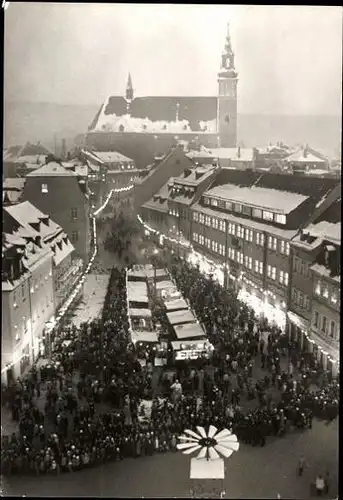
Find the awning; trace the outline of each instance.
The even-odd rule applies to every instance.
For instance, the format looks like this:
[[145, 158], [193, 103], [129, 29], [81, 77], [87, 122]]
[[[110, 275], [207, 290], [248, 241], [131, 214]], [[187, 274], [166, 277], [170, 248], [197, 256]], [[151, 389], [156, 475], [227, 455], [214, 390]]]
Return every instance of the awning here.
[[167, 313], [167, 316], [169, 321], [171, 325], [178, 325], [186, 323], [188, 324], [191, 323], [196, 323], [196, 319], [192, 312], [190, 310], [186, 309], [187, 310], [176, 311]]
[[174, 330], [178, 339], [197, 338], [206, 338], [203, 330], [200, 325], [201, 324], [195, 323], [192, 323], [183, 325], [176, 326], [175, 325]]
[[157, 282], [156, 285], [156, 289], [160, 290], [167, 289], [172, 289], [172, 288], [176, 289], [176, 287], [174, 283], [172, 281], [168, 280], [163, 280], [165, 281]]
[[135, 302], [148, 303], [148, 298], [147, 287], [146, 283], [142, 282], [132, 282], [128, 281], [127, 284], [127, 293], [128, 301], [131, 302]]
[[137, 342], [141, 342], [158, 343], [158, 337], [156, 332], [150, 331], [136, 332], [138, 331], [132, 331], [131, 336], [132, 338], [132, 342], [136, 343]]
[[129, 316], [135, 318], [150, 318], [151, 316], [151, 311], [150, 309], [142, 308], [144, 309], [134, 308], [130, 308], [129, 311]]
[[180, 298], [181, 299], [177, 299], [168, 301], [165, 302], [165, 306], [168, 312], [169, 311], [176, 311], [188, 309], [188, 305], [186, 301], [184, 299]]

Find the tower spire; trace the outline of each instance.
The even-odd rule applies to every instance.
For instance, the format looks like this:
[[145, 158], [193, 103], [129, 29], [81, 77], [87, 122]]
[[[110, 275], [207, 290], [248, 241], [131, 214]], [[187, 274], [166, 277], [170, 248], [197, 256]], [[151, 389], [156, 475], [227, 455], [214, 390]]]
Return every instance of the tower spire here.
[[126, 88], [126, 99], [129, 101], [133, 100], [134, 93], [133, 90], [132, 81], [130, 72], [129, 71], [128, 78]]
[[235, 71], [235, 58], [234, 53], [232, 48], [230, 32], [230, 25], [231, 24], [227, 23], [227, 32], [225, 44], [224, 49], [222, 56], [221, 69], [231, 70]]

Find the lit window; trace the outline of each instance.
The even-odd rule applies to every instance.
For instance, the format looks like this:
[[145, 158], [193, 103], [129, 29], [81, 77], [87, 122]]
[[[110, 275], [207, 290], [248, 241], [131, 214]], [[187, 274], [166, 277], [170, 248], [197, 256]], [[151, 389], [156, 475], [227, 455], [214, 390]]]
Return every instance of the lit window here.
[[274, 267], [272, 267], [272, 276], [271, 276], [273, 280], [276, 280], [276, 268]]
[[286, 216], [282, 214], [275, 214], [275, 222], [277, 222], [277, 223], [285, 225], [286, 223]]
[[218, 201], [215, 199], [211, 199], [211, 205], [217, 207], [218, 205]]
[[193, 221], [198, 222], [199, 220], [199, 213], [197, 212], [193, 212]]
[[198, 234], [197, 233], [193, 233], [193, 240], [196, 242], [198, 242]]
[[238, 213], [241, 213], [242, 211], [242, 205], [240, 204], [235, 204], [234, 207], [234, 211]]
[[219, 230], [223, 232], [225, 232], [225, 221], [221, 220], [219, 220]]
[[210, 226], [211, 224], [211, 218], [208, 216], [206, 216], [205, 219], [205, 224], [206, 226]]
[[273, 215], [275, 215], [271, 212], [267, 211], [263, 211], [263, 218], [264, 220], [273, 221]]
[[244, 229], [243, 227], [238, 225], [237, 228], [237, 235], [236, 233], [237, 238], [243, 238], [244, 236]]
[[248, 267], [248, 256], [245, 256], [244, 259], [245, 263], [245, 267]]
[[289, 274], [290, 273], [286, 272], [284, 274], [284, 285], [287, 286], [288, 286], [289, 280]]
[[279, 276], [279, 281], [282, 285], [284, 282], [284, 272], [281, 270], [280, 269]]
[[271, 265], [268, 265], [267, 268], [267, 276], [270, 277], [271, 277], [271, 268], [272, 270]]
[[282, 240], [280, 242], [280, 252], [283, 254], [285, 254], [285, 242], [286, 241]]
[[328, 298], [329, 293], [328, 288], [327, 286], [326, 286], [323, 291], [323, 296], [324, 298]]
[[322, 282], [318, 281], [315, 288], [315, 292], [317, 295], [321, 295], [321, 283]]
[[214, 229], [218, 229], [218, 219], [216, 218], [212, 218], [212, 226]]
[[225, 209], [228, 210], [232, 211], [233, 207], [233, 206], [232, 202], [225, 202]]
[[41, 186], [41, 192], [44, 193], [48, 193], [48, 185], [43, 183]]
[[331, 302], [334, 304], [338, 303], [337, 302], [337, 294], [335, 290], [333, 288], [331, 295]]
[[255, 272], [258, 273], [259, 271], [259, 261], [257, 260], [255, 260]]
[[261, 260], [259, 263], [259, 272], [262, 276], [263, 272], [263, 263]]
[[289, 256], [290, 252], [290, 243], [288, 242], [286, 242], [286, 255]]
[[256, 218], [262, 218], [262, 210], [260, 209], [253, 209], [252, 212], [252, 216]]
[[252, 257], [249, 257], [248, 262], [248, 267], [251, 271], [252, 267]]

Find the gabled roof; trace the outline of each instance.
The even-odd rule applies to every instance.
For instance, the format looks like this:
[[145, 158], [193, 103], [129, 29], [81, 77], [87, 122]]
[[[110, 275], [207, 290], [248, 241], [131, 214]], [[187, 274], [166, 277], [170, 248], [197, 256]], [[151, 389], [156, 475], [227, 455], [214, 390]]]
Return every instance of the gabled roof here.
[[254, 152], [253, 148], [245, 148], [239, 147], [241, 148], [235, 147], [237, 148], [214, 148], [210, 149], [210, 153], [212, 154], [214, 158], [218, 158], [220, 160], [229, 160], [237, 162], [251, 162], [254, 156]]
[[110, 152], [95, 152], [91, 154], [94, 155], [99, 158], [102, 162], [106, 163], [127, 162], [132, 162], [134, 161], [130, 158], [118, 152], [114, 152], [108, 151]]
[[57, 162], [51, 162], [39, 168], [28, 174], [27, 177], [45, 177], [49, 176], [54, 177], [77, 177], [77, 173], [68, 170]]
[[[143, 208], [147, 208], [155, 210], [166, 213], [168, 213], [168, 200], [169, 192], [168, 185], [169, 181], [167, 183], [163, 185], [161, 189], [150, 199], [142, 205]], [[156, 200], [154, 199], [157, 198]]]
[[[11, 206], [5, 208], [8, 214], [12, 217], [22, 226], [27, 229], [34, 231], [39, 234], [44, 238], [50, 237], [63, 229], [50, 219], [48, 215], [44, 214], [28, 201], [24, 201], [24, 202]], [[35, 223], [40, 222], [43, 218], [48, 218], [49, 222], [48, 226], [42, 222], [40, 225], [40, 233], [33, 229], [30, 223]]]
[[304, 163], [325, 163], [325, 161], [322, 156], [323, 155], [318, 154], [318, 155], [312, 150], [310, 151], [305, 148], [301, 148], [294, 152], [292, 154], [285, 158], [286, 163], [287, 162]]
[[17, 177], [13, 178], [8, 178], [4, 179], [3, 184], [3, 189], [5, 190], [9, 190], [22, 191], [24, 187], [25, 183], [25, 178], [22, 178]]

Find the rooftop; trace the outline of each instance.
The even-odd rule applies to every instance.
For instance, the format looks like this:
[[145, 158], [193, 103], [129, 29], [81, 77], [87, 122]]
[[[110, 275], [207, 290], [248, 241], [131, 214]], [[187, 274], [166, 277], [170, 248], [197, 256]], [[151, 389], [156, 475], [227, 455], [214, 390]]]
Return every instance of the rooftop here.
[[206, 196], [212, 196], [231, 201], [236, 202], [255, 207], [269, 209], [277, 213], [287, 214], [291, 212], [304, 202], [308, 197], [303, 195], [270, 189], [255, 187], [238, 187], [232, 184], [228, 184], [223, 186], [218, 186], [207, 191]]
[[291, 154], [287, 157], [285, 159], [286, 162], [307, 163], [325, 163], [325, 161], [322, 155], [306, 148], [301, 148]]
[[90, 154], [92, 155], [90, 156], [95, 156], [99, 158], [102, 162], [107, 163], [128, 162], [132, 163], [133, 161], [132, 159], [118, 152], [95, 152]]
[[254, 152], [253, 148], [247, 148], [238, 147], [234, 148], [213, 148], [208, 151], [214, 156], [212, 157], [217, 158], [220, 160], [229, 160], [237, 162], [252, 162], [254, 157]]
[[77, 177], [77, 174], [67, 169], [58, 163], [56, 162], [51, 162], [29, 173], [26, 177], [49, 177], [47, 176], [56, 177]]

